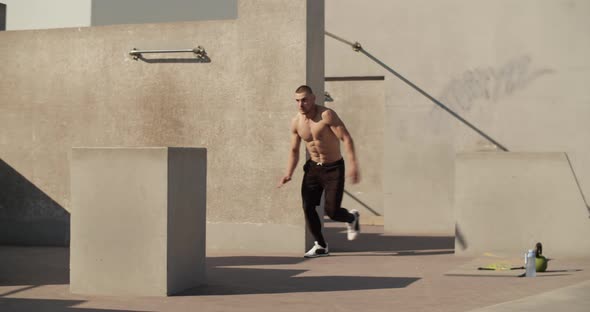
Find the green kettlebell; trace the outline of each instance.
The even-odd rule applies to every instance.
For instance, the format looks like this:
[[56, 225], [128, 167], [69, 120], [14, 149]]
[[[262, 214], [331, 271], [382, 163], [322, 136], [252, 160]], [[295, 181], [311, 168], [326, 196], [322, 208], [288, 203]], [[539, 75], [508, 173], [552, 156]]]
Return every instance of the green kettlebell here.
[[536, 257], [535, 262], [536, 268], [536, 272], [545, 272], [547, 268], [549, 260], [544, 256], [542, 254], [542, 245], [539, 241], [536, 245], [535, 251]]

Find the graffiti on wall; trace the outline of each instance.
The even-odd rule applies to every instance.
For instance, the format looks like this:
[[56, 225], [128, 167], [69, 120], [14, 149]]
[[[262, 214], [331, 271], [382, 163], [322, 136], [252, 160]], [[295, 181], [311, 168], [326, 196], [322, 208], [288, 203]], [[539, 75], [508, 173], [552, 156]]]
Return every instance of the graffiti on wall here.
[[443, 90], [439, 97], [441, 102], [452, 107], [461, 109], [465, 111], [471, 110], [473, 103], [477, 100], [486, 100], [491, 102], [495, 102], [529, 86], [532, 82], [542, 76], [554, 73], [554, 70], [546, 68], [534, 68], [531, 57], [527, 55], [524, 55], [513, 59], [498, 68], [478, 68], [466, 71], [458, 78], [451, 80]]

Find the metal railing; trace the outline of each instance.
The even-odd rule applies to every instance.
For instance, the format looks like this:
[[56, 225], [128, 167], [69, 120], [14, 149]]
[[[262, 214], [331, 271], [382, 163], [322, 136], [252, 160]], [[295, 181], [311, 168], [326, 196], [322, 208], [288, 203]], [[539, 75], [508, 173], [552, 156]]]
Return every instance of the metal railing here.
[[354, 51], [363, 53], [372, 60], [378, 64], [423, 95], [451, 115], [463, 123], [490, 142], [499, 148], [503, 151], [508, 152], [509, 150], [501, 144], [489, 136], [452, 110], [448, 107], [417, 86], [397, 72], [366, 51], [361, 45], [360, 43], [356, 42], [353, 43], [326, 31], [325, 34], [326, 35], [341, 42], [351, 46]]
[[137, 60], [142, 57], [142, 54], [155, 53], [159, 54], [166, 53], [194, 53], [198, 59], [203, 59], [207, 58], [207, 54], [204, 48], [200, 46], [197, 47], [192, 49], [163, 50], [138, 50], [134, 47], [129, 53], [129, 55], [133, 56], [134, 60]]

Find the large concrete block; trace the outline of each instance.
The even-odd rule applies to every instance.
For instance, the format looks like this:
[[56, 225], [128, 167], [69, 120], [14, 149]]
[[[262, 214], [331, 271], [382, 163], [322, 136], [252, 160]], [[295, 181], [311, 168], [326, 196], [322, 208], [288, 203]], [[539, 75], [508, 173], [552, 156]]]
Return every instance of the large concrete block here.
[[548, 257], [590, 257], [590, 224], [589, 213], [579, 189], [574, 173], [566, 153], [491, 153], [467, 153], [458, 155], [456, 161], [455, 194], [456, 239], [455, 254], [462, 256], [479, 256], [486, 252], [506, 254], [517, 256], [534, 247], [536, 242], [543, 242], [544, 252]]
[[72, 149], [71, 172], [71, 211], [70, 288], [73, 293], [91, 294], [165, 296], [201, 284], [205, 281], [206, 173], [207, 169], [206, 149], [200, 148], [76, 148]]

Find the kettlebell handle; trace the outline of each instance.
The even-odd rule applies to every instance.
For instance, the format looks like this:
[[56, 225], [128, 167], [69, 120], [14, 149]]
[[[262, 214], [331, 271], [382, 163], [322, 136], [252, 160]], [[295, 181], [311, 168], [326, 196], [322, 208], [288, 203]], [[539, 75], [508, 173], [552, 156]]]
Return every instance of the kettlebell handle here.
[[536, 248], [535, 246], [536, 252], [536, 257], [540, 257], [538, 256], [542, 255], [542, 246], [541, 242], [537, 242], [539, 243], [536, 243]]

